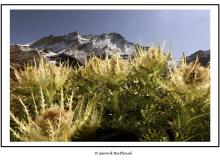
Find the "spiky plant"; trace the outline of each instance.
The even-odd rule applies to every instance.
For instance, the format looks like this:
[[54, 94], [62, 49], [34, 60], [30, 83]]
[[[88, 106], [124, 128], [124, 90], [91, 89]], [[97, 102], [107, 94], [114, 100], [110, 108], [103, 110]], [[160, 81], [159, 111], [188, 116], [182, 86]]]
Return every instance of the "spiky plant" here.
[[163, 71], [163, 69], [166, 69], [171, 56], [169, 52], [169, 54], [167, 54], [159, 47], [154, 48], [150, 48], [147, 50], [142, 49], [144, 48], [138, 47], [137, 48], [137, 54], [134, 61], [133, 65], [138, 69], [144, 69], [148, 71], [150, 73], [152, 73], [156, 71]]
[[130, 68], [128, 60], [123, 60], [120, 56], [119, 54], [116, 54], [111, 57], [110, 59], [108, 56], [103, 60], [96, 57], [92, 57], [86, 64], [85, 67], [81, 68], [80, 70], [80, 74], [84, 77], [90, 79], [90, 78], [95, 79], [101, 81], [108, 81], [114, 84], [116, 84], [126, 79], [126, 77], [129, 73]]
[[[161, 48], [149, 48], [147, 51], [142, 48], [138, 47], [137, 50], [137, 54], [134, 58], [130, 63], [132, 67], [131, 68], [130, 73], [128, 77], [126, 82], [122, 85], [122, 89], [119, 95], [119, 107], [122, 114], [118, 116], [120, 127], [133, 128], [129, 130], [131, 130], [138, 135], [140, 139], [149, 131], [151, 134], [144, 138], [144, 141], [157, 141], [165, 135], [167, 135], [163, 129], [164, 123], [166, 120], [164, 117], [162, 118], [159, 106], [158, 107], [157, 102], [155, 99], [155, 93], [158, 87], [155, 77], [156, 75], [162, 77], [166, 76], [167, 72], [167, 68], [170, 57], [170, 55], [165, 53]], [[154, 135], [153, 130], [158, 133]], [[162, 126], [160, 128], [159, 122]]]
[[[27, 64], [24, 68], [23, 70], [15, 69], [14, 70], [17, 81], [16, 79], [15, 83], [12, 79], [11, 82], [11, 88], [10, 86], [11, 95], [10, 100], [11, 98], [11, 110], [15, 113], [21, 117], [19, 118], [25, 117], [19, 112], [21, 111], [23, 107], [18, 100], [18, 99], [22, 99], [22, 100], [27, 106], [31, 112], [32, 113], [34, 112], [32, 97], [33, 96], [34, 96], [36, 100], [37, 106], [41, 106], [40, 105], [39, 103], [41, 98], [40, 91], [40, 87], [44, 95], [45, 101], [49, 103], [58, 103], [59, 101], [59, 91], [62, 86], [66, 96], [71, 93], [72, 88], [69, 87], [69, 78], [72, 71], [72, 69], [66, 65], [65, 64], [61, 64], [57, 66], [53, 64], [45, 62], [42, 58], [39, 64], [31, 65]], [[12, 85], [15, 84], [17, 85]]]
[[[46, 104], [43, 93], [41, 88], [41, 103], [40, 107], [34, 106], [35, 110], [35, 116], [31, 116], [29, 112], [28, 108], [20, 98], [19, 100], [24, 108], [24, 112], [27, 118], [22, 120], [17, 117], [11, 111], [11, 119], [16, 123], [16, 127], [11, 127], [11, 133], [18, 139], [22, 141], [70, 141], [70, 140], [83, 135], [94, 132], [99, 126], [101, 121], [101, 113], [103, 112], [96, 107], [97, 97], [93, 97], [87, 104], [85, 107], [84, 103], [84, 99], [80, 100], [77, 106], [73, 106], [73, 93], [69, 98], [67, 103], [64, 102], [63, 92], [61, 89], [61, 95], [60, 104]], [[35, 100], [33, 96], [33, 104], [35, 104]], [[81, 135], [78, 135], [80, 131]]]
[[[210, 136], [210, 89], [210, 68], [204, 68], [197, 62], [187, 65], [183, 57], [183, 62], [169, 69], [170, 53], [166, 54], [161, 48], [149, 48], [147, 51], [139, 47], [136, 54], [133, 58], [123, 59], [117, 54], [110, 58], [100, 59], [97, 57], [93, 57], [88, 60], [85, 65], [77, 69], [64, 66], [57, 66], [45, 63], [34, 67], [29, 66], [23, 71], [16, 70], [18, 85], [11, 87], [11, 132], [15, 136], [23, 141], [58, 141], [93, 140], [93, 138], [100, 140], [105, 140], [105, 138], [112, 140], [118, 139], [122, 141], [133, 136], [131, 140], [152, 141], [208, 141]], [[97, 128], [101, 129], [96, 132]], [[71, 95], [73, 89], [74, 93]]]
[[[169, 136], [168, 140], [171, 139], [174, 141], [209, 141], [210, 131], [210, 79], [209, 75], [210, 73], [209, 68], [202, 67], [198, 62], [198, 58], [194, 63], [186, 64], [185, 58], [184, 56], [182, 62], [178, 66], [174, 66], [170, 71], [166, 78], [155, 76], [156, 82], [158, 86], [155, 92], [154, 97], [157, 103], [153, 108], [157, 108], [157, 112], [160, 111], [160, 119], [162, 116], [165, 121], [164, 127], [166, 125], [168, 130], [164, 132], [169, 132]], [[151, 115], [145, 114], [144, 115], [145, 118]], [[151, 134], [148, 132], [147, 137]], [[159, 111], [158, 107], [161, 108]]]
[[210, 71], [209, 67], [207, 68], [204, 67], [199, 64], [199, 61], [198, 56], [194, 63], [186, 64], [186, 61], [184, 56], [183, 59], [181, 63], [177, 68], [177, 66], [170, 70], [170, 81], [172, 85], [172, 89], [181, 91], [182, 92], [186, 93], [186, 97], [188, 95], [194, 95], [190, 98], [198, 98], [199, 96], [203, 96], [208, 90], [209, 92], [210, 84]]
[[34, 87], [36, 88], [40, 88], [38, 87], [41, 86], [42, 90], [52, 94], [55, 91], [59, 89], [65, 85], [67, 81], [72, 70], [71, 68], [64, 64], [61, 64], [58, 66], [55, 65], [50, 63], [47, 63], [41, 58], [39, 65], [32, 66], [27, 64], [25, 68], [24, 66], [24, 71], [20, 71], [16, 69], [14, 69], [15, 74], [16, 78], [18, 81], [18, 85], [23, 88], [32, 88], [32, 92]]

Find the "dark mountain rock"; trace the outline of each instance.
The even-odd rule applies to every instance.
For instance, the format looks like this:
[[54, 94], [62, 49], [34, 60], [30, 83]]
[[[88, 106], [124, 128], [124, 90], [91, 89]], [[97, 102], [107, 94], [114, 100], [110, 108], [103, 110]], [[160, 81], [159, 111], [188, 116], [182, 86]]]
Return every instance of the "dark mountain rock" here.
[[33, 65], [38, 65], [42, 56], [36, 51], [26, 46], [14, 45], [10, 45], [10, 77], [13, 79], [15, 79], [15, 77], [14, 73], [13, 68], [20, 69], [24, 69], [24, 65], [28, 65], [26, 64]]
[[50, 61], [55, 61], [55, 64], [58, 65], [61, 63], [64, 63], [68, 65], [68, 66], [75, 67], [81, 66], [82, 64], [75, 58], [65, 54], [57, 54], [59, 55], [52, 56], [47, 59]]
[[200, 50], [187, 57], [186, 58], [186, 62], [189, 63], [194, 62], [196, 59], [198, 55], [199, 62], [201, 65], [207, 67], [209, 65], [210, 61], [210, 50], [207, 50], [205, 51]]
[[54, 52], [58, 52], [64, 49], [71, 47], [74, 43], [71, 39], [65, 39], [65, 37], [63, 36], [50, 36], [52, 35], [45, 37], [40, 39], [40, 40], [33, 42], [30, 46], [30, 48], [38, 50], [41, 49], [49, 49], [53, 51]]
[[38, 64], [40, 60], [40, 59], [42, 56], [36, 51], [32, 49], [24, 47], [17, 45], [11, 45], [10, 48], [10, 61], [11, 65], [21, 67], [25, 65], [23, 64], [29, 64], [34, 65], [36, 61], [36, 64]]

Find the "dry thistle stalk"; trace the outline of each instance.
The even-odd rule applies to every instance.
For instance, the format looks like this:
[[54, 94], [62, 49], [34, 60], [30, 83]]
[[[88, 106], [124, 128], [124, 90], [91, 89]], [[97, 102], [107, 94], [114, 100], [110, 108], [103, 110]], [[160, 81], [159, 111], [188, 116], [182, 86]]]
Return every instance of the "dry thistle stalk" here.
[[88, 103], [86, 107], [84, 105], [83, 98], [76, 107], [72, 106], [73, 93], [69, 98], [68, 103], [65, 103], [63, 97], [63, 92], [61, 88], [61, 99], [60, 104], [45, 104], [44, 97], [43, 93], [41, 91], [41, 97], [42, 97], [40, 109], [35, 108], [35, 118], [31, 117], [27, 108], [24, 103], [20, 100], [21, 103], [24, 108], [25, 113], [27, 116], [27, 121], [21, 120], [17, 117], [11, 112], [11, 119], [17, 124], [17, 128], [11, 128], [11, 131], [16, 138], [22, 141], [70, 141], [71, 137], [76, 136], [80, 130], [84, 130], [93, 131], [98, 127], [101, 121], [101, 112], [96, 108], [96, 104], [97, 98], [95, 97]]

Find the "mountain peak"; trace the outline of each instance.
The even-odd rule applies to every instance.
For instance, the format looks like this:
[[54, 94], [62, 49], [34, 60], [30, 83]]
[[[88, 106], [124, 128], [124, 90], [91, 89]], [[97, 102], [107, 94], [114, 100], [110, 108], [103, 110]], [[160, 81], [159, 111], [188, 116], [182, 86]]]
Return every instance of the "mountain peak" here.
[[70, 48], [76, 48], [80, 50], [80, 51], [89, 52], [100, 54], [103, 54], [104, 50], [104, 49], [108, 48], [110, 50], [110, 54], [112, 54], [116, 52], [118, 52], [123, 55], [126, 54], [131, 55], [129, 54], [134, 54], [135, 50], [135, 44], [127, 42], [127, 41], [123, 36], [118, 33], [113, 32], [111, 33], [106, 33], [99, 35], [90, 35], [86, 34], [84, 35], [80, 35], [79, 32], [75, 31], [63, 36], [50, 36], [44, 37], [39, 40], [34, 42], [30, 47], [34, 49], [49, 49], [52, 51], [57, 53]]
[[83, 63], [85, 59], [85, 57], [93, 55], [101, 56], [101, 57], [107, 54], [111, 56], [116, 53], [118, 53], [123, 56], [133, 56], [135, 53], [135, 44], [127, 41], [121, 34], [113, 32], [109, 33], [104, 33], [100, 35], [94, 35], [90, 34], [80, 35], [79, 32], [75, 31], [62, 36], [50, 36], [44, 37], [39, 40], [36, 41], [30, 45], [30, 48], [37, 50], [49, 49], [52, 52], [56, 54], [63, 54], [71, 56]]
[[78, 39], [80, 35], [79, 32], [75, 31], [73, 32], [68, 33], [65, 37], [67, 38], [65, 39], [70, 39], [75, 40], [73, 39]]
[[74, 32], [71, 32], [66, 35], [76, 35], [74, 36], [79, 35], [79, 33], [76, 29]]

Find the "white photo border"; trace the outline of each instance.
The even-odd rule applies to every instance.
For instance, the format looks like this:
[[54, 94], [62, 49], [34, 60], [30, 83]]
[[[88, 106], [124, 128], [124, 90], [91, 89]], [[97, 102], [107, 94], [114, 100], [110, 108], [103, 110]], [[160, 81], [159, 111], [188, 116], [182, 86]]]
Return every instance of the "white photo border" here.
[[[20, 5], [16, 4], [2, 4], [1, 7], [1, 36], [1, 78], [2, 76], [1, 85], [1, 147], [24, 147], [28, 146], [43, 147], [98, 147], [194, 147], [219, 147], [219, 100], [218, 96], [219, 90], [219, 46], [219, 4], [206, 4], [202, 5], [198, 4], [172, 4], [166, 5], [162, 4], [152, 5], [148, 4], [138, 5], [133, 4], [131, 5], [125, 4], [121, 5], [117, 4], [113, 5], [113, 4], [106, 5], [106, 4], [101, 5], [97, 4], [95, 5], [87, 4], [56, 4], [58, 5], [52, 4], [25, 4]], [[101, 10], [105, 9], [120, 10], [127, 9], [134, 10], [138, 10], [142, 9], [151, 10], [161, 9], [168, 10], [177, 10], [181, 9], [186, 10], [210, 10], [210, 40], [211, 62], [210, 60], [211, 68], [211, 129], [210, 142], [10, 142], [10, 84], [10, 10], [84, 10], [82, 9]]]

